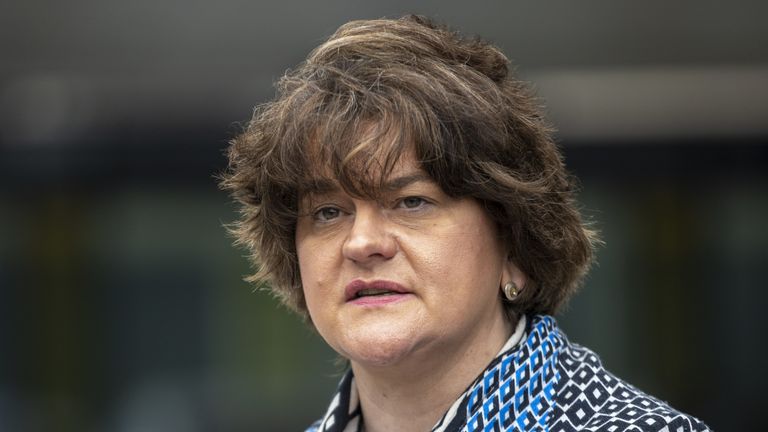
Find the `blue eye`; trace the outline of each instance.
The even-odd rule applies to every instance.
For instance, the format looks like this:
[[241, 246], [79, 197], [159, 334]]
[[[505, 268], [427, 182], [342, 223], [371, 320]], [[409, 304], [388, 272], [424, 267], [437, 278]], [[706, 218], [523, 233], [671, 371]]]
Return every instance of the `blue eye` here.
[[322, 207], [316, 211], [313, 215], [313, 219], [320, 221], [328, 221], [339, 217], [341, 212], [338, 208], [334, 207]]
[[415, 209], [420, 207], [426, 203], [426, 200], [420, 197], [413, 196], [404, 198], [400, 201], [400, 205], [405, 208], [410, 209]]

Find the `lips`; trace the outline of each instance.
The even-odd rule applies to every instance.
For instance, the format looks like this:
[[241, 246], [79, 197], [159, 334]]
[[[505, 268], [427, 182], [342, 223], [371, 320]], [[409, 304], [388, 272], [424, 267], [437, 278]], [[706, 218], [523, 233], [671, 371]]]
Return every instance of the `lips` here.
[[396, 282], [382, 280], [366, 281], [356, 279], [348, 284], [345, 289], [345, 298], [347, 302], [368, 298], [373, 299], [379, 297], [384, 297], [389, 296], [407, 294], [411, 292]]

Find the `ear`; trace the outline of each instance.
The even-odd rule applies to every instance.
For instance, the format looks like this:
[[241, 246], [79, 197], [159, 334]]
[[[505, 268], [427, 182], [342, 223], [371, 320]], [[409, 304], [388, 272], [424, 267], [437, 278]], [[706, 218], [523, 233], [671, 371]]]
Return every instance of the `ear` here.
[[526, 274], [516, 265], [512, 259], [507, 259], [503, 265], [501, 278], [499, 286], [502, 287], [508, 282], [513, 282], [517, 286], [518, 292], [522, 292], [525, 288], [528, 278]]

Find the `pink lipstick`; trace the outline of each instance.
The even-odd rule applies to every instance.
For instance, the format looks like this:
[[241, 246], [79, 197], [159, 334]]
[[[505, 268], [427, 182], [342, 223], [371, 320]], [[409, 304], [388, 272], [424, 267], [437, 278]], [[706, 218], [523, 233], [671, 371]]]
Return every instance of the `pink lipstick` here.
[[345, 289], [345, 297], [347, 302], [359, 305], [371, 306], [388, 304], [406, 299], [412, 294], [409, 291], [399, 284], [395, 282], [383, 280], [365, 281], [357, 279], [349, 283]]

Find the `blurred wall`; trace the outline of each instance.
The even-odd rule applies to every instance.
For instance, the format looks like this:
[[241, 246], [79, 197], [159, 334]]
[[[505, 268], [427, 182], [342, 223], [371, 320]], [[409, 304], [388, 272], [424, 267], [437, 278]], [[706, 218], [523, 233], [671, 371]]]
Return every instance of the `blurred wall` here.
[[761, 368], [767, 351], [760, 335], [768, 330], [762, 307], [767, 302], [768, 185], [768, 28], [764, 24], [768, 4], [759, 1], [618, 3], [606, 1], [440, 2], [179, 1], [129, 2], [72, 0], [15, 2], [0, 4], [0, 353], [0, 431], [194, 431], [299, 430], [321, 415], [340, 375], [332, 353], [315, 334], [266, 294], [240, 280], [249, 270], [243, 251], [232, 248], [222, 225], [236, 219], [235, 206], [216, 186], [215, 175], [225, 168], [224, 148], [255, 105], [273, 96], [272, 83], [346, 20], [422, 13], [498, 43], [517, 66], [518, 73], [534, 82], [557, 125], [569, 168], [583, 180], [582, 206], [607, 240], [585, 287], [560, 319], [572, 340], [597, 350], [610, 370], [721, 430], [759, 430], [768, 376]]

